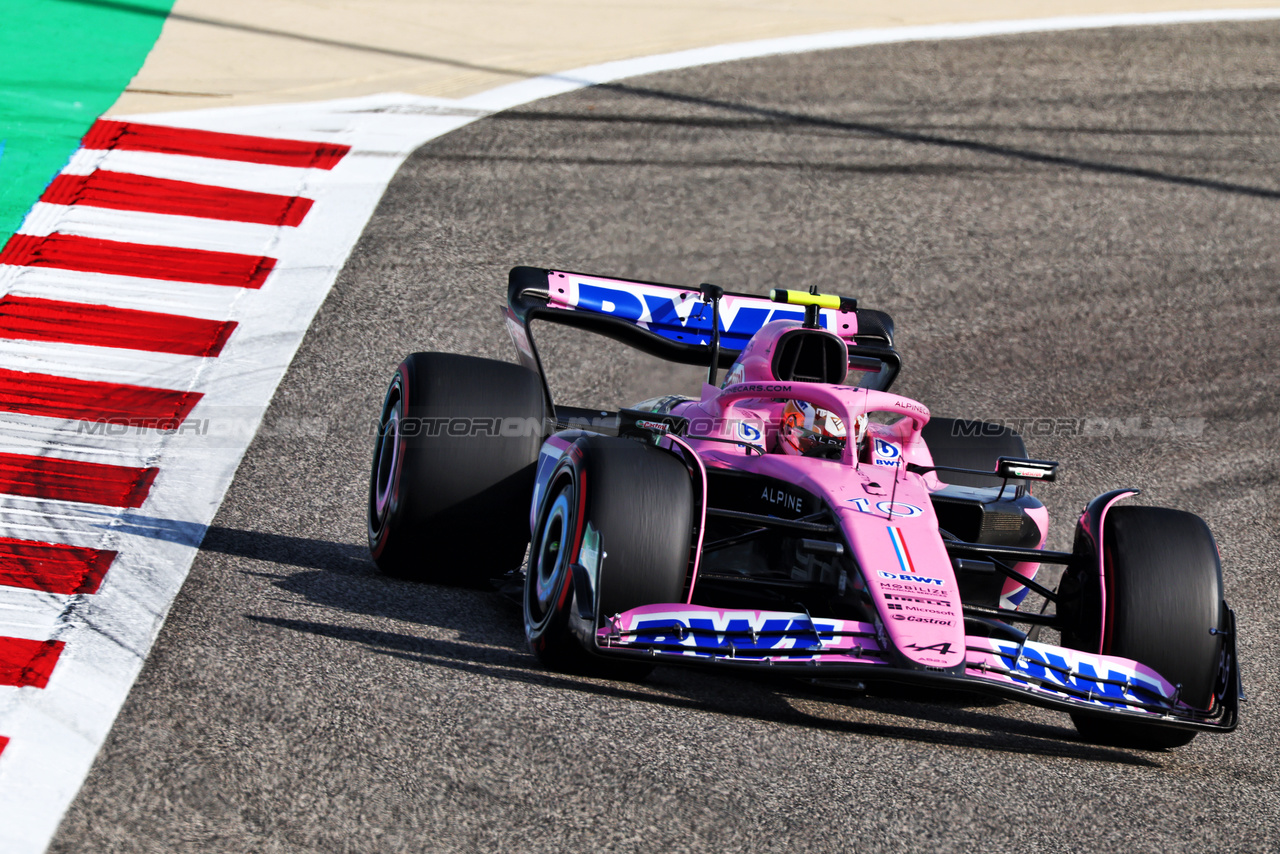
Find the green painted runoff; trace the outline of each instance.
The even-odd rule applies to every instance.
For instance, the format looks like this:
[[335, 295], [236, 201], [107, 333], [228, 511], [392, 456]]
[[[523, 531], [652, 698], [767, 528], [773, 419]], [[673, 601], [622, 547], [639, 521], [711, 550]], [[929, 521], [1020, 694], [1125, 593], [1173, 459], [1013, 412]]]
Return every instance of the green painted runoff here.
[[0, 0], [0, 157], [0, 247], [8, 240], [50, 181], [67, 162], [93, 121], [110, 108], [140, 68], [159, 35], [174, 0]]

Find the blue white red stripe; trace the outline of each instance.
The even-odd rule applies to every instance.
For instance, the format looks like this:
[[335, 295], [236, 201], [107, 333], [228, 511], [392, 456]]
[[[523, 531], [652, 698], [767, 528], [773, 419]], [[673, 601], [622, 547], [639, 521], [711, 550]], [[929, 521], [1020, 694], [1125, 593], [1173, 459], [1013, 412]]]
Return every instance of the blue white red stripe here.
[[901, 571], [908, 574], [917, 574], [901, 529], [895, 526], [887, 526], [887, 530], [899, 564]]

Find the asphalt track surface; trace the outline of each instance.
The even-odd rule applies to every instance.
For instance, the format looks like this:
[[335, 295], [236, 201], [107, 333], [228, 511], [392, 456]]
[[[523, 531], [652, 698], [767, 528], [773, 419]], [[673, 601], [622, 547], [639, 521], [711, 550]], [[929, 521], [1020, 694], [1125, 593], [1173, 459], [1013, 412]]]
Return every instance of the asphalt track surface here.
[[[475, 123], [418, 150], [392, 184], [286, 377], [125, 708], [51, 848], [55, 852], [639, 851], [1269, 851], [1280, 847], [1280, 779], [1274, 763], [1277, 584], [1277, 323], [1280, 312], [1280, 116], [1275, 58], [1280, 25], [1255, 23], [1034, 35], [937, 44], [904, 44], [757, 60], [656, 75], [562, 96]], [[936, 414], [1026, 421], [1031, 455], [1063, 460], [1061, 481], [1040, 491], [1059, 523], [1049, 545], [1068, 547], [1073, 516], [1088, 497], [1118, 485], [1142, 487], [1142, 501], [1201, 513], [1219, 538], [1229, 599], [1238, 613], [1248, 698], [1240, 731], [1160, 753], [1085, 745], [1062, 714], [968, 697], [834, 696], [795, 686], [663, 667], [644, 685], [549, 674], [524, 649], [517, 607], [500, 595], [382, 579], [365, 554], [363, 512], [374, 416], [387, 378], [404, 352], [433, 349], [514, 358], [498, 317], [507, 269], [516, 262], [750, 291], [815, 284], [893, 314], [906, 367], [895, 390], [926, 402]], [[617, 353], [560, 340], [556, 392], [584, 402], [618, 402], [675, 381]]]

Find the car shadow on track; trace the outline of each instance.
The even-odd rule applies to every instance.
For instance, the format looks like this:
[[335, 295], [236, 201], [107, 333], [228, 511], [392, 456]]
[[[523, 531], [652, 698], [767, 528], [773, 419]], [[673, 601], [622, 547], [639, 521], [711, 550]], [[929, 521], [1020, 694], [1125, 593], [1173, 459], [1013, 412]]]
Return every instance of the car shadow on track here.
[[240, 571], [264, 578], [277, 588], [326, 609], [447, 629], [477, 643], [508, 643], [514, 648], [523, 643], [518, 610], [511, 617], [512, 602], [494, 593], [492, 587], [472, 589], [421, 584], [390, 578], [380, 573], [370, 558], [366, 546], [216, 526], [209, 527], [200, 549], [259, 562]]
[[796, 709], [787, 700], [796, 690], [773, 679], [749, 680], [726, 675], [709, 681], [686, 671], [674, 675], [661, 669], [655, 672], [655, 684], [633, 684], [550, 672], [540, 668], [531, 654], [512, 655], [484, 646], [332, 624], [248, 615], [248, 619], [277, 627], [361, 644], [373, 652], [424, 665], [447, 668], [484, 677], [510, 680], [539, 686], [722, 715], [731, 715], [787, 725], [872, 737], [1012, 753], [1068, 757], [1082, 760], [1158, 768], [1160, 763], [1141, 755], [1077, 742], [1071, 730], [1010, 719], [947, 705], [931, 706], [902, 700], [868, 699], [857, 703], [862, 710], [987, 732], [962, 732], [928, 729], [914, 726], [833, 719]]
[[357, 575], [377, 575], [366, 546], [309, 538], [292, 536], [211, 525], [205, 531], [199, 546], [202, 551], [271, 562], [287, 566]]
[[[518, 603], [496, 591], [449, 588], [390, 579], [379, 574], [362, 546], [320, 540], [213, 527], [205, 538], [203, 549], [276, 564], [281, 572], [244, 569], [269, 581], [271, 585], [335, 616], [330, 620], [301, 620], [250, 614], [246, 618], [261, 624], [362, 645], [370, 652], [480, 676], [639, 702], [864, 736], [996, 751], [1068, 757], [1090, 761], [1161, 768], [1155, 757], [1082, 743], [1071, 729], [1015, 719], [980, 710], [1003, 704], [970, 694], [922, 695], [892, 688], [842, 694], [795, 680], [724, 673], [710, 678], [694, 668], [660, 667], [647, 683], [631, 683], [549, 672], [525, 649]], [[448, 640], [368, 626], [368, 618], [416, 624], [451, 633]], [[846, 719], [847, 717], [898, 718], [918, 724]], [[340, 613], [357, 615], [358, 619], [345, 624]]]

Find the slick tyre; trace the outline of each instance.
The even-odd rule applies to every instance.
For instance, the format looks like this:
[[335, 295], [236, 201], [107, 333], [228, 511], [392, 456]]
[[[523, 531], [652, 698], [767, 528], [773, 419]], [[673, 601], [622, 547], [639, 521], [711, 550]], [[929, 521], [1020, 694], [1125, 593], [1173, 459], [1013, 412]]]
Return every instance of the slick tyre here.
[[[945, 418], [932, 418], [924, 427], [921, 434], [929, 450], [935, 465], [990, 471], [994, 471], [997, 460], [1001, 457], [1027, 458], [1025, 442], [1018, 433], [1001, 425], [985, 422]], [[1001, 479], [994, 477], [983, 477], [953, 472], [937, 472], [938, 478], [945, 483], [971, 487], [994, 487], [1000, 485]], [[1010, 485], [1024, 486], [1025, 480], [1009, 480]]]
[[691, 480], [682, 462], [668, 452], [627, 439], [593, 436], [580, 439], [553, 472], [539, 514], [530, 552], [524, 595], [524, 626], [531, 649], [544, 665], [557, 670], [632, 679], [646, 676], [652, 665], [604, 659], [586, 651], [595, 625], [579, 615], [571, 564], [599, 562], [594, 609], [598, 619], [642, 605], [682, 601], [689, 566], [694, 506]]
[[371, 474], [368, 508], [368, 536], [371, 555], [380, 569], [391, 576], [425, 582], [470, 585], [519, 567], [528, 540], [528, 507], [532, 493], [536, 463], [545, 428], [543, 387], [536, 373], [515, 364], [445, 353], [414, 353], [399, 365], [387, 390], [381, 412]]
[[[1175, 509], [1140, 507], [1113, 507], [1105, 516], [1103, 539], [1106, 594], [1101, 650], [1105, 654], [1129, 658], [1151, 667], [1180, 689], [1179, 699], [1194, 707], [1208, 710], [1214, 700], [1222, 651], [1226, 616], [1219, 555], [1208, 526], [1198, 516]], [[1149, 749], [1176, 747], [1189, 743], [1196, 733], [1081, 712], [1072, 715], [1077, 731], [1088, 741], [1126, 747]], [[1089, 636], [1083, 632], [1064, 636], [1064, 642], [1083, 648], [1076, 639]]]

